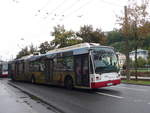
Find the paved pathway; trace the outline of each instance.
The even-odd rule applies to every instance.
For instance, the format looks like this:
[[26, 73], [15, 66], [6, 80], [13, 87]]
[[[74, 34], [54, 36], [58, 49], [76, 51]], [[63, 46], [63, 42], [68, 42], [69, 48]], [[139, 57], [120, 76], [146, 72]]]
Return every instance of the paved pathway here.
[[5, 79], [1, 79], [0, 77], [0, 113], [55, 113], [50, 110], [46, 108], [48, 107], [44, 105], [43, 105], [39, 102], [37, 102], [31, 99], [30, 97], [19, 90], [11, 86], [6, 83]]

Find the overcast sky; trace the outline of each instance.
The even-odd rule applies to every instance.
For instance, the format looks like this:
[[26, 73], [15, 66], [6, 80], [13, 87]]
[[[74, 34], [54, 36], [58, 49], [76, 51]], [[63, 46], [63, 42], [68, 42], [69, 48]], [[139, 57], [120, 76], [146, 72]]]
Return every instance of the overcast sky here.
[[128, 0], [0, 0], [0, 58], [4, 60], [14, 58], [18, 51], [19, 51], [24, 47], [33, 43], [33, 45], [37, 45], [38, 46], [41, 42], [48, 41], [52, 40], [50, 33], [57, 24], [65, 25], [66, 29], [79, 30], [80, 26], [84, 25], [85, 24], [90, 24], [94, 26], [94, 28], [100, 28], [104, 31], [109, 31], [116, 27], [116, 15], [120, 15], [123, 10], [124, 6], [127, 2], [126, 1]]

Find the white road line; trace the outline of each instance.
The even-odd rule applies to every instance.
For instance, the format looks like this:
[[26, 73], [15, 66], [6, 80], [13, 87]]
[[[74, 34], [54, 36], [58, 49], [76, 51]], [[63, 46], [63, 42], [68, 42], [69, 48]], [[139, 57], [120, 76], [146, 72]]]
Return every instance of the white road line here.
[[148, 90], [142, 89], [131, 88], [125, 87], [120, 86], [118, 87], [116, 86], [115, 88], [120, 88], [124, 89], [122, 88], [127, 89], [137, 91], [141, 91], [144, 92], [142, 91], [146, 92]]
[[95, 93], [106, 96], [112, 97], [120, 99], [123, 99], [124, 97], [113, 95], [105, 93], [97, 92]]

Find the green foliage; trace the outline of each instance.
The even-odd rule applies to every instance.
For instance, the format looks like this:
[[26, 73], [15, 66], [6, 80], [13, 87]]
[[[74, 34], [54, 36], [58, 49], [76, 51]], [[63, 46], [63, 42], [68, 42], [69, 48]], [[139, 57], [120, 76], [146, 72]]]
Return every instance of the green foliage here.
[[[115, 31], [108, 32], [107, 39], [107, 45], [112, 46], [118, 51], [122, 53], [125, 53], [125, 48], [126, 50], [125, 43], [125, 39], [124, 41], [125, 38], [121, 32], [122, 31], [117, 30], [113, 30]], [[145, 37], [147, 38], [144, 38], [143, 43], [143, 44], [139, 46], [139, 48], [146, 49], [150, 51], [150, 34]], [[130, 39], [129, 37], [129, 51], [131, 51], [135, 49], [134, 47], [136, 46], [135, 40], [134, 40], [132, 36]]]
[[17, 59], [30, 54], [27, 46], [24, 48], [17, 54], [16, 59]]
[[23, 47], [21, 51], [20, 50], [16, 57], [16, 59], [21, 58], [21, 57], [29, 55], [35, 53], [33, 52], [37, 52], [37, 48], [34, 47], [32, 43], [28, 48], [27, 45], [24, 49]]
[[146, 49], [150, 50], [150, 35], [146, 37], [143, 43], [143, 46], [141, 46], [145, 49]]
[[108, 37], [107, 43], [108, 45], [112, 45], [114, 43], [119, 42], [123, 42], [125, 37], [123, 35], [120, 31], [114, 30], [115, 31], [108, 32], [107, 38]]
[[[137, 67], [140, 68], [144, 68], [147, 64], [148, 63], [147, 60], [144, 59], [140, 57], [137, 59]], [[130, 67], [133, 68], [134, 68], [136, 64], [135, 61], [131, 61], [130, 59]]]
[[35, 45], [31, 44], [29, 47], [29, 54], [34, 54], [32, 53], [37, 52], [37, 48], [33, 46]]
[[41, 43], [39, 47], [39, 51], [42, 55], [43, 54], [49, 51], [50, 50], [54, 49], [54, 48], [48, 41], [44, 41], [46, 42]]
[[139, 81], [135, 80], [122, 80], [122, 83], [125, 83], [136, 84], [149, 85], [150, 85], [150, 81], [146, 80], [137, 80]]
[[147, 61], [148, 65], [150, 65], [150, 59], [149, 57]]
[[51, 32], [52, 36], [54, 36], [54, 40], [51, 41], [51, 44], [55, 46], [53, 47], [60, 48], [73, 45], [76, 44], [81, 43], [81, 39], [77, 38], [74, 32], [70, 30], [70, 31], [65, 30], [64, 26], [59, 26], [59, 25], [55, 27], [54, 26], [54, 30], [55, 31]]
[[111, 44], [110, 46], [114, 47], [116, 50], [117, 51], [118, 51], [122, 53], [124, 53], [125, 45], [123, 41], [121, 42], [116, 42]]
[[145, 67], [145, 66], [147, 63], [148, 62], [144, 59], [140, 57], [141, 58], [138, 58], [137, 62], [137, 66], [140, 67]]
[[[117, 51], [118, 51], [125, 54], [126, 47], [125, 42], [125, 36], [120, 32], [122, 31], [116, 30], [108, 32], [107, 39], [107, 45], [110, 46], [114, 47], [116, 50]], [[133, 46], [134, 44], [134, 40], [133, 42], [132, 38], [129, 38], [129, 48], [128, 46], [129, 50], [130, 51], [134, 50]]]
[[85, 25], [79, 29], [81, 30], [75, 34], [80, 37], [81, 39], [82, 37], [82, 42], [95, 43], [100, 43], [102, 45], [106, 44], [106, 41], [107, 39], [104, 34], [101, 30], [102, 29], [98, 29], [98, 28], [95, 30], [94, 30], [92, 25]]

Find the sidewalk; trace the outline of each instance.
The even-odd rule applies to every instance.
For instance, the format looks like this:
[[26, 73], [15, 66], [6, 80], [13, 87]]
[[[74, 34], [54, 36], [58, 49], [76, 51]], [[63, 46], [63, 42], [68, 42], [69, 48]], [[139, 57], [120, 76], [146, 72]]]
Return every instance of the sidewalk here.
[[0, 82], [0, 101], [1, 99], [0, 104], [0, 113], [33, 113], [29, 107], [22, 103], [19, 103], [18, 99], [16, 98], [12, 95], [11, 94], [8, 90], [6, 86], [5, 85], [1, 83], [1, 80]]
[[0, 113], [42, 113], [40, 112], [45, 113], [55, 113], [53, 112], [52, 111], [47, 109], [46, 107], [41, 105], [41, 104], [34, 101], [27, 95], [22, 92], [19, 90], [10, 86], [1, 79], [0, 80]]

